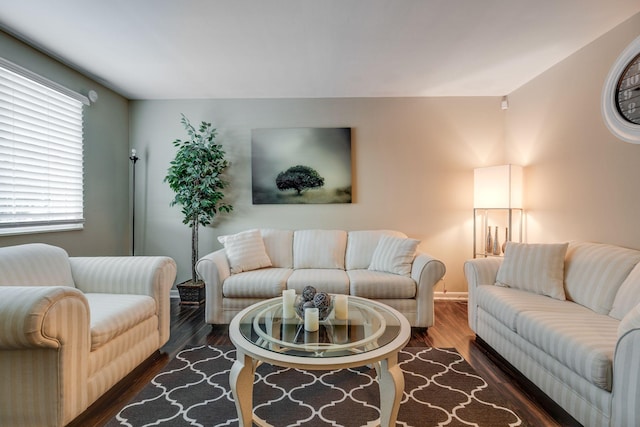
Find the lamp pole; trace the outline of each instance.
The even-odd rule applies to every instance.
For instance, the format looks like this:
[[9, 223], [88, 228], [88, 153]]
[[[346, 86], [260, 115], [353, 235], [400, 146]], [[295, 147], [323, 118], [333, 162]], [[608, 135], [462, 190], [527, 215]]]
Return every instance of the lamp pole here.
[[135, 180], [135, 167], [136, 163], [139, 158], [136, 153], [136, 149], [132, 149], [129, 158], [132, 164], [132, 213], [132, 255], [135, 256], [135, 187], [136, 189]]

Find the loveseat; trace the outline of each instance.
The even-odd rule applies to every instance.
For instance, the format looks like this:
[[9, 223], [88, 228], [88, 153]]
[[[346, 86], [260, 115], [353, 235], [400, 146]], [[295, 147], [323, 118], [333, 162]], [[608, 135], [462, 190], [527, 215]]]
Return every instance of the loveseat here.
[[594, 427], [609, 426], [627, 427], [640, 425], [640, 264], [640, 251], [600, 243], [572, 242], [568, 244], [507, 244], [504, 258], [481, 258], [467, 261], [464, 266], [469, 291], [468, 322], [476, 335], [581, 424]]
[[169, 299], [176, 272], [175, 261], [166, 257], [71, 257], [61, 248], [43, 244], [28, 244], [0, 248], [0, 379], [0, 426], [62, 426], [68, 424], [99, 397], [161, 347], [168, 340], [170, 315]]
[[445, 275], [444, 263], [431, 256], [417, 251], [419, 240], [411, 239], [401, 232], [389, 230], [354, 231], [334, 230], [301, 230], [255, 229], [219, 238], [224, 247], [201, 258], [196, 265], [197, 272], [205, 283], [205, 322], [212, 324], [227, 324], [241, 309], [264, 299], [280, 296], [285, 289], [295, 289], [299, 295], [307, 284], [327, 293], [353, 295], [377, 300], [395, 308], [404, 314], [413, 327], [432, 327], [434, 320], [433, 307], [434, 287]]

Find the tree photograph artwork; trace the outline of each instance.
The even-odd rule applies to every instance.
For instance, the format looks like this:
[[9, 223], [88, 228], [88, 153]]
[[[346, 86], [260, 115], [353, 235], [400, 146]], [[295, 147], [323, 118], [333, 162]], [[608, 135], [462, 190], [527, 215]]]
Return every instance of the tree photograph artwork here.
[[351, 128], [280, 128], [276, 129], [252, 129], [252, 196], [254, 204], [295, 204], [352, 203], [351, 162]]

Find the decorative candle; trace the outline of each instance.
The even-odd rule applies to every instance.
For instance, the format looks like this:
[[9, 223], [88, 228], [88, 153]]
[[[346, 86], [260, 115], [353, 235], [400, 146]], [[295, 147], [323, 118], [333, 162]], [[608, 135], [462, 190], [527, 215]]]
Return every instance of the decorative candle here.
[[294, 317], [295, 313], [294, 308], [295, 299], [296, 295], [294, 289], [290, 289], [282, 291], [283, 297], [283, 318], [288, 319]]
[[286, 319], [282, 324], [282, 341], [289, 343], [294, 343], [296, 339], [296, 335], [298, 326], [297, 320], [295, 324], [291, 321], [287, 322]]
[[306, 308], [304, 311], [304, 329], [311, 332], [319, 330], [319, 312], [318, 308]]
[[339, 294], [334, 296], [334, 303], [335, 317], [338, 319], [347, 319], [348, 315], [348, 304], [347, 295]]
[[337, 343], [342, 344], [348, 342], [348, 326], [344, 324], [340, 324], [338, 325], [334, 325], [334, 342]]

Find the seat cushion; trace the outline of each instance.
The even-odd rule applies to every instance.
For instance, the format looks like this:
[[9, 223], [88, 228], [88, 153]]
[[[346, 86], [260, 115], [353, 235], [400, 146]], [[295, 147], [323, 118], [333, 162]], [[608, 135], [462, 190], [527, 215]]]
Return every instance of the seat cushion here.
[[287, 282], [287, 289], [296, 289], [296, 294], [301, 294], [305, 286], [309, 285], [315, 287], [318, 292], [336, 293], [343, 294], [348, 294], [349, 290], [349, 278], [346, 272], [340, 269], [300, 269], [293, 271]]
[[414, 280], [409, 277], [382, 272], [360, 269], [362, 270], [351, 270], [347, 271], [350, 282], [350, 294], [356, 296], [374, 299], [407, 299], [414, 298], [416, 294], [416, 284]]
[[345, 269], [345, 258], [347, 235], [346, 231], [338, 230], [299, 230], [294, 232], [293, 252], [295, 269]]
[[617, 332], [619, 321], [608, 316], [590, 312], [579, 313], [573, 312], [559, 312], [525, 311], [518, 316], [516, 327], [520, 336], [542, 350], [591, 383], [605, 390], [611, 391], [613, 356], [618, 336]]
[[519, 315], [524, 312], [531, 311], [563, 312], [581, 314], [585, 314], [592, 313], [592, 311], [581, 305], [568, 301], [563, 301], [554, 299], [547, 296], [536, 294], [526, 291], [508, 288], [492, 285], [480, 285], [475, 291], [476, 304], [501, 322], [512, 331], [517, 332], [517, 320]]
[[152, 297], [144, 295], [118, 294], [92, 293], [86, 293], [85, 296], [89, 304], [90, 312], [91, 350], [93, 351], [147, 319], [156, 315], [157, 311], [156, 302]]
[[282, 268], [266, 268], [232, 275], [225, 280], [223, 284], [223, 296], [227, 298], [271, 298], [281, 296], [282, 292], [286, 287], [287, 280], [292, 273], [292, 269]]

